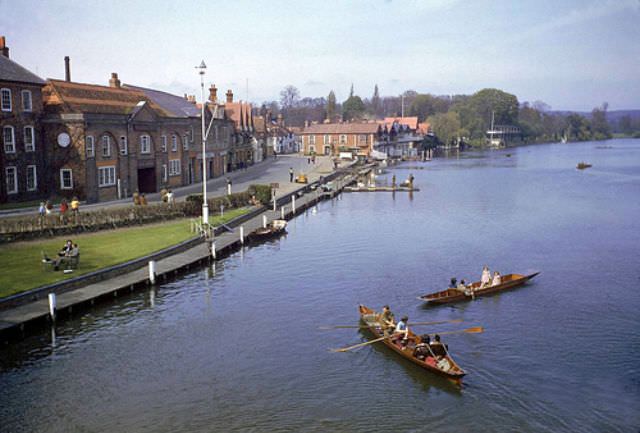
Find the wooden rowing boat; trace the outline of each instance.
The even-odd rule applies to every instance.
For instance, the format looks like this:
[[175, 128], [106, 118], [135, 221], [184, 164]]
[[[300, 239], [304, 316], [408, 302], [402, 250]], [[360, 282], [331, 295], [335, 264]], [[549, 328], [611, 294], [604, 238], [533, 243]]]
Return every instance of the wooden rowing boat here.
[[283, 233], [286, 231], [286, 227], [287, 223], [285, 220], [274, 220], [265, 227], [261, 227], [257, 229], [249, 235], [251, 240], [258, 240], [267, 239]]
[[[381, 341], [388, 347], [406, 359], [427, 370], [444, 377], [458, 381], [466, 374], [451, 357], [448, 352], [444, 348], [444, 355], [437, 358], [430, 356], [423, 360], [416, 357], [413, 354], [415, 346], [421, 342], [421, 338], [409, 330], [408, 345], [404, 349], [400, 340], [392, 337], [387, 338]], [[383, 337], [384, 333], [378, 320], [379, 314], [366, 306], [360, 305], [359, 310], [363, 323], [367, 326], [371, 333], [377, 338]]]
[[457, 302], [473, 299], [477, 297], [484, 296], [511, 289], [523, 285], [540, 273], [538, 272], [529, 275], [513, 274], [509, 274], [502, 276], [502, 283], [498, 285], [481, 288], [481, 282], [475, 282], [469, 286], [467, 291], [463, 292], [457, 289], [450, 288], [437, 292], [423, 295], [417, 298], [431, 304], [441, 304]]

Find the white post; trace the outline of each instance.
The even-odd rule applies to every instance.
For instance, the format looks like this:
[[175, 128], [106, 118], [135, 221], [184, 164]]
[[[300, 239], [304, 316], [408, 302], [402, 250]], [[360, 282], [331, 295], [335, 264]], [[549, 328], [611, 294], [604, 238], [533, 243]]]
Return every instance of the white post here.
[[205, 119], [205, 108], [206, 102], [204, 98], [204, 75], [206, 66], [203, 60], [198, 68], [201, 79], [201, 97], [202, 101], [201, 114], [202, 142], [202, 175], [203, 193], [202, 216], [202, 224], [208, 224], [209, 220], [209, 213], [207, 199], [207, 178], [206, 155], [206, 142]]
[[49, 293], [48, 296], [49, 306], [49, 310], [51, 319], [55, 321], [56, 311], [56, 294], [54, 293]]
[[263, 222], [263, 228], [266, 228], [267, 226], [267, 216], [265, 215], [264, 214], [262, 218]]
[[281, 219], [285, 219], [285, 209], [283, 205], [281, 208]]
[[156, 270], [156, 262], [152, 260], [148, 262], [148, 264], [149, 280], [151, 284], [155, 284]]
[[224, 206], [222, 203], [220, 206], [220, 212], [222, 218], [224, 215]]
[[121, 189], [121, 182], [119, 177], [117, 180], [117, 193], [118, 199], [120, 199], [122, 198]]
[[242, 226], [240, 226], [240, 240], [241, 244], [244, 244], [244, 227]]
[[231, 195], [231, 184], [227, 184], [227, 195]]
[[295, 194], [291, 196], [292, 202], [292, 213], [295, 214], [296, 207], [295, 204]]
[[213, 260], [216, 260], [216, 246], [215, 242], [211, 242], [211, 253]]

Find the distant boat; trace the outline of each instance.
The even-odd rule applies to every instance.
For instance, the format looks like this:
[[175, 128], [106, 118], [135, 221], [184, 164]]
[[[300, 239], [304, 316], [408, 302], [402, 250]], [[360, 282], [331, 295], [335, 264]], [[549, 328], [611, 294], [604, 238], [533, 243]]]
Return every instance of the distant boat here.
[[580, 170], [592, 167], [592, 165], [584, 162], [579, 162], [577, 165], [577, 169], [581, 169]]

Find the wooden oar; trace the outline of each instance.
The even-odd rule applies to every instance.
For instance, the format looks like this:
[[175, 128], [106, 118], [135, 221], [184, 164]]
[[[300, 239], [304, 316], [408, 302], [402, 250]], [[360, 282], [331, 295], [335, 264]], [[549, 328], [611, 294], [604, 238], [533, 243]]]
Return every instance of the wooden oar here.
[[433, 333], [429, 334], [430, 336], [439, 335], [445, 335], [461, 333], [480, 333], [484, 332], [484, 331], [483, 327], [479, 326], [477, 327], [473, 327], [461, 330], [452, 331], [448, 331], [437, 333]]
[[[367, 329], [371, 326], [365, 325], [335, 325], [333, 326], [322, 326], [318, 328], [321, 329], [326, 330], [333, 329]], [[440, 321], [422, 322], [408, 323], [408, 326], [418, 326], [443, 324], [452, 323], [459, 323], [463, 321], [462, 319], [453, 319], [455, 320]]]
[[350, 350], [368, 345], [381, 341], [385, 339], [390, 338], [390, 336], [384, 336], [379, 338], [362, 343], [361, 343], [351, 346], [343, 348], [335, 349], [329, 349], [333, 352], [345, 352]]

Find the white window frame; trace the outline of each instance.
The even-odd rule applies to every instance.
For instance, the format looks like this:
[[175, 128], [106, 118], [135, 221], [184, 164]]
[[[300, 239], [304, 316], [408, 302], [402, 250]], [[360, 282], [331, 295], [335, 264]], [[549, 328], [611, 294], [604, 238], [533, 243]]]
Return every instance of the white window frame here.
[[[32, 92], [29, 90], [23, 90], [21, 91], [22, 103], [22, 107], [24, 112], [32, 112], [33, 110]], [[29, 95], [26, 97], [25, 99], [25, 95]], [[28, 100], [28, 105], [27, 103]]]
[[[13, 166], [7, 166], [5, 169], [5, 182], [6, 186], [7, 194], [17, 194], [18, 192], [18, 186], [17, 167]], [[13, 182], [13, 189], [9, 189], [10, 182], [9, 181], [10, 177], [10, 173], [12, 173]]]
[[347, 145], [348, 141], [347, 135], [343, 134], [341, 135], [340, 136], [340, 145]]
[[[35, 130], [33, 126], [25, 126], [23, 131], [24, 137], [24, 144], [25, 152], [35, 152]], [[30, 131], [31, 139], [30, 144], [27, 140], [29, 133], [26, 131]]]
[[181, 160], [179, 159], [171, 159], [173, 160], [169, 160], [169, 176], [177, 176], [181, 174]]
[[119, 151], [120, 155], [126, 156], [128, 153], [128, 144], [127, 137], [125, 136], [120, 136], [119, 141]]
[[[3, 127], [2, 133], [3, 141], [3, 148], [5, 153], [16, 153], [15, 136], [15, 130], [13, 126], [8, 125]], [[6, 139], [7, 137], [6, 135], [6, 131], [10, 131], [10, 139], [9, 143]], [[10, 145], [10, 148], [6, 147]]]
[[[27, 192], [28, 191], [33, 191], [37, 190], [37, 169], [36, 165], [27, 165], [26, 170], [26, 176], [25, 183]], [[34, 185], [30, 186], [29, 179], [29, 174], [32, 173], [33, 175], [33, 184]]]
[[98, 168], [98, 187], [108, 187], [116, 185], [116, 166], [102, 166]]
[[85, 143], [86, 157], [89, 158], [94, 158], [95, 156], [95, 138], [92, 136], [86, 136], [85, 139]]
[[185, 134], [183, 137], [183, 150], [188, 150], [189, 148], [189, 142], [188, 135]]
[[162, 152], [166, 153], [167, 151], [167, 137], [166, 135], [162, 135], [161, 138], [161, 148]]
[[[60, 170], [60, 189], [64, 190], [68, 190], [73, 189], [73, 169], [64, 168]], [[69, 185], [65, 185], [64, 176], [65, 173], [69, 173]]]
[[144, 134], [140, 136], [140, 153], [143, 154], [150, 154], [151, 152], [151, 138], [148, 134]]
[[364, 145], [368, 144], [368, 136], [365, 134], [359, 134], [358, 137], [358, 144], [364, 144]]
[[168, 168], [167, 164], [162, 164], [162, 180], [163, 182], [167, 182], [168, 180]]
[[315, 135], [309, 135], [309, 144], [311, 145], [315, 145], [315, 140], [316, 142], [315, 137], [316, 139]]
[[178, 138], [176, 134], [172, 134], [172, 138], [171, 151], [173, 152], [177, 152], [177, 146], [178, 148], [177, 140]]
[[[109, 135], [105, 134], [101, 136], [101, 153], [102, 157], [111, 157], [111, 138]], [[106, 153], [105, 151], [106, 148]]]
[[310, 145], [309, 148], [309, 153], [314, 153], [316, 152], [315, 147], [315, 145]]
[[12, 96], [11, 89], [7, 88], [4, 88], [0, 89], [0, 103], [1, 111], [7, 112], [11, 112], [12, 110]]
[[330, 143], [330, 136], [329, 134], [325, 134], [323, 138], [323, 144], [325, 145], [329, 145]]

